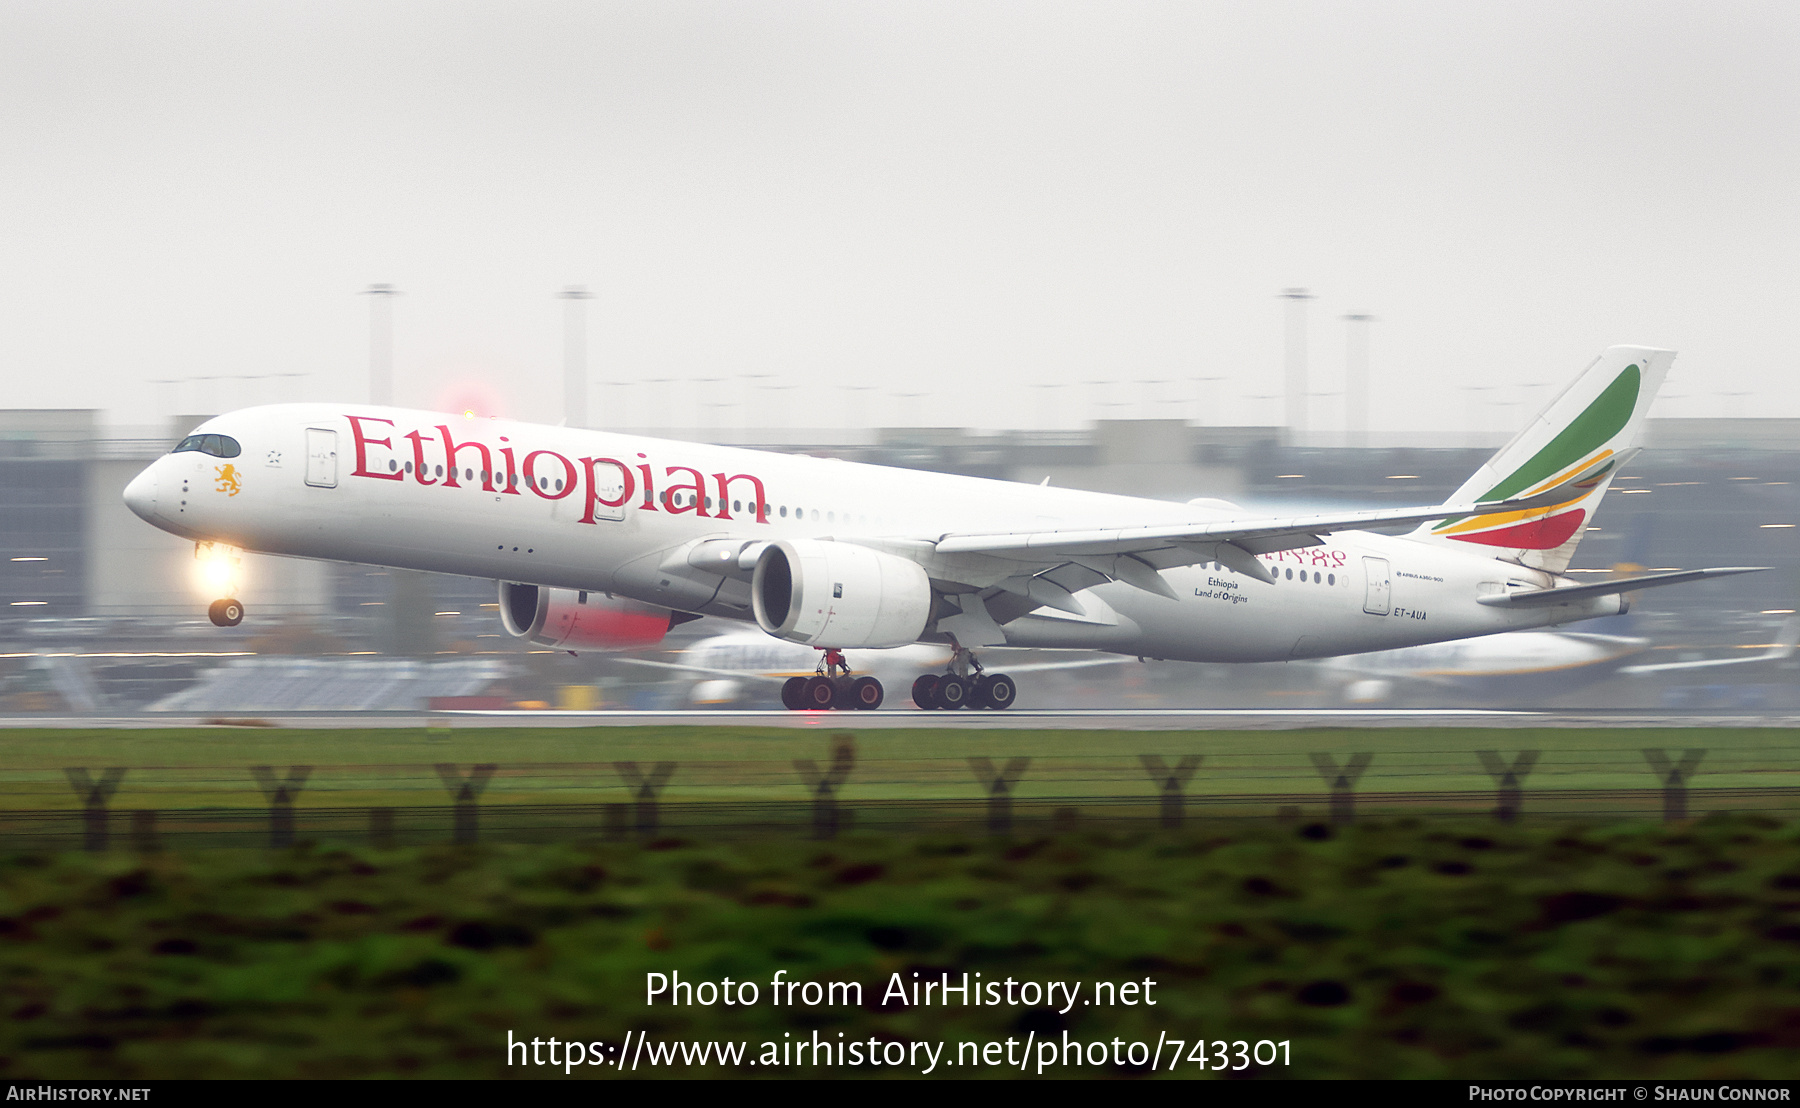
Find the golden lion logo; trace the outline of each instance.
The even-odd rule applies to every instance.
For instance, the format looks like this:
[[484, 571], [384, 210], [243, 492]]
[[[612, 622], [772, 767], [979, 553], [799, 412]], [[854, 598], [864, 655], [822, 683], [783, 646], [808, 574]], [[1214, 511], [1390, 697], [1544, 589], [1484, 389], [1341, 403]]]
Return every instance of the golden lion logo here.
[[238, 472], [233, 464], [228, 463], [217, 467], [217, 483], [216, 491], [226, 492], [230, 496], [237, 496], [241, 491], [241, 482]]

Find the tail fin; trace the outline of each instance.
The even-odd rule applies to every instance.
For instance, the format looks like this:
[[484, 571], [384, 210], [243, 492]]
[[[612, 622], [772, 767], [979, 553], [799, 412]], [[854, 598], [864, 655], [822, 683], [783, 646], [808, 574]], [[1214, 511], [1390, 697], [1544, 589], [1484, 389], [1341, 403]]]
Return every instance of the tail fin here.
[[1452, 519], [1422, 526], [1408, 537], [1435, 544], [1454, 544], [1465, 550], [1489, 546], [1496, 558], [1555, 573], [1566, 571], [1585, 527], [1618, 470], [1639, 450], [1648, 410], [1675, 356], [1674, 352], [1634, 346], [1612, 346], [1445, 502], [1463, 503], [1532, 496], [1586, 471], [1592, 471], [1578, 497], [1555, 505], [1518, 512]]

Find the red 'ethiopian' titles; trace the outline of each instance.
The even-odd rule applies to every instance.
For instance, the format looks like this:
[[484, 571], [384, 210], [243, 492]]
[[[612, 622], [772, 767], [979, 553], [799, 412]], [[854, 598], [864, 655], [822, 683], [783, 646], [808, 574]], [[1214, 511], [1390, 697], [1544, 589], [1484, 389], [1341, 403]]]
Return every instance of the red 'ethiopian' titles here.
[[[689, 465], [664, 466], [664, 478], [687, 477], [657, 492], [653, 466], [641, 452], [632, 463], [609, 457], [583, 457], [572, 460], [551, 450], [532, 450], [518, 463], [515, 445], [493, 447], [476, 440], [457, 442], [446, 423], [431, 428], [436, 436], [416, 429], [398, 437], [411, 443], [411, 464], [404, 467], [390, 457], [387, 472], [369, 468], [371, 446], [402, 454], [393, 445], [393, 437], [374, 438], [363, 424], [395, 425], [391, 419], [347, 414], [355, 446], [355, 468], [351, 476], [459, 488], [459, 471], [465, 480], [478, 480], [483, 491], [523, 496], [522, 488], [544, 500], [562, 500], [580, 489], [585, 503], [581, 523], [596, 524], [607, 517], [596, 514], [598, 508], [621, 509], [641, 494], [636, 510], [733, 520], [731, 494], [734, 483], [748, 482], [754, 494], [742, 505], [754, 513], [755, 522], [767, 525], [767, 498], [761, 478], [750, 474], [711, 473], [717, 496], [707, 493], [705, 476]], [[498, 436], [501, 444], [511, 443], [507, 436]], [[496, 454], [505, 468], [495, 467]]]

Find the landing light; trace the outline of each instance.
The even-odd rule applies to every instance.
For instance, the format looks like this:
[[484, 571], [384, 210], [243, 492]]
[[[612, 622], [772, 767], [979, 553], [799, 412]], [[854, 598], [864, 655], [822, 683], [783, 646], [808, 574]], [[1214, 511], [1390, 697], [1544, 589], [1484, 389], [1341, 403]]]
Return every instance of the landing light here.
[[1774, 523], [1758, 525], [1762, 529], [1789, 529], [1794, 528], [1797, 524], [1789, 523]]
[[48, 604], [44, 601], [16, 601], [11, 603], [11, 606], [43, 606]]
[[475, 408], [463, 408], [463, 419], [475, 419]]
[[1777, 609], [1773, 610], [1763, 610], [1758, 614], [1771, 614], [1792, 615], [1797, 613], [1792, 609]]
[[230, 567], [224, 560], [210, 559], [202, 564], [202, 575], [206, 583], [214, 593], [221, 591], [229, 583]]
[[1291, 474], [1286, 474], [1276, 475], [1276, 479], [1289, 479], [1304, 478], [1304, 474], [1293, 473]]
[[9, 560], [16, 563], [27, 562], [41, 562], [50, 560], [46, 557], [34, 556], [28, 556], [26, 557], [14, 557]]
[[195, 543], [194, 582], [203, 595], [212, 598], [229, 596], [241, 589], [241, 560], [233, 548], [207, 543]]
[[1400, 475], [1388, 475], [1385, 479], [1393, 480], [1408, 479], [1419, 479], [1419, 475], [1402, 474]]

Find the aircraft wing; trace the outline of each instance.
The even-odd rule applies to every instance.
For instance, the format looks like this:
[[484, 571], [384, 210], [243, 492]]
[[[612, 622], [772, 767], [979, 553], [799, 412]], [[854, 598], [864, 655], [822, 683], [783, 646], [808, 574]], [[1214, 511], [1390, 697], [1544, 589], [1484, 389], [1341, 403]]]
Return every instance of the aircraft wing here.
[[1712, 659], [1667, 663], [1650, 663], [1623, 667], [1616, 672], [1627, 675], [1639, 675], [1696, 669], [1763, 663], [1784, 660], [1792, 656], [1800, 642], [1800, 619], [1791, 618], [1784, 622], [1779, 639], [1770, 649], [1750, 657]]
[[1076, 560], [1096, 571], [1148, 591], [1170, 595], [1154, 570], [1212, 560], [1265, 582], [1273, 578], [1255, 555], [1320, 544], [1323, 533], [1551, 507], [1587, 494], [1583, 484], [1593, 476], [1585, 470], [1545, 492], [1525, 498], [1433, 506], [1117, 528], [986, 534], [944, 534], [933, 543], [938, 554], [982, 554], [1048, 566]]

